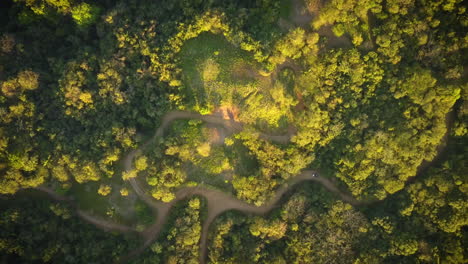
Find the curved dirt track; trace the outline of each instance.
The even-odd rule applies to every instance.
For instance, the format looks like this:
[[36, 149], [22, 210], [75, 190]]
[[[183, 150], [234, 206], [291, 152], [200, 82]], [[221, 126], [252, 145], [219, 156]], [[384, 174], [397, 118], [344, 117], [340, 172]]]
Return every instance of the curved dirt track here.
[[[200, 263], [205, 263], [207, 252], [207, 241], [209, 228], [214, 220], [221, 214], [229, 210], [236, 210], [247, 213], [258, 215], [264, 215], [273, 209], [284, 194], [293, 186], [303, 181], [311, 181], [318, 182], [329, 191], [337, 195], [344, 201], [355, 206], [367, 204], [372, 202], [366, 202], [358, 201], [350, 195], [339, 190], [329, 179], [318, 176], [314, 177], [315, 171], [309, 170], [305, 170], [277, 189], [273, 197], [265, 204], [259, 207], [240, 200], [230, 194], [200, 186], [194, 187], [186, 187], [179, 189], [176, 193], [176, 198], [168, 203], [161, 202], [154, 199], [146, 193], [140, 185], [136, 178], [131, 178], [129, 181], [137, 195], [156, 213], [156, 221], [149, 227], [139, 233], [145, 241], [142, 245], [125, 256], [118, 261], [123, 263], [143, 252], [157, 237], [166, 222], [167, 218], [172, 207], [178, 202], [194, 195], [198, 195], [202, 196], [206, 199], [208, 213], [203, 225], [199, 244], [200, 248]], [[178, 111], [173, 111], [166, 114], [161, 125], [156, 131], [153, 137], [146, 142], [138, 149], [133, 150], [123, 159], [126, 172], [133, 170], [132, 163], [135, 157], [141, 154], [142, 150], [159, 137], [163, 137], [164, 131], [171, 122], [178, 119], [199, 119], [212, 124], [222, 125], [231, 132], [241, 131], [243, 124], [232, 120], [227, 120], [217, 116], [207, 115], [204, 116], [197, 113]], [[92, 215], [84, 211], [80, 210], [72, 199], [58, 194], [49, 188], [41, 186], [35, 189], [45, 192], [55, 200], [69, 203], [75, 210], [77, 216], [105, 231], [111, 231], [125, 233], [137, 233], [137, 231], [131, 227], [114, 223]], [[281, 138], [276, 142], [283, 143], [294, 135], [290, 130], [286, 135], [280, 136], [272, 136], [264, 134], [262, 136], [274, 141], [275, 137]], [[438, 156], [442, 152], [442, 148], [438, 148]], [[446, 137], [440, 141], [442, 146]], [[449, 120], [450, 112], [447, 116], [447, 120]], [[448, 135], [449, 128], [445, 134]]]
[[[231, 195], [215, 190], [198, 187], [191, 188], [191, 195], [201, 195], [205, 197], [208, 204], [207, 208], [208, 212], [207, 216], [203, 224], [200, 240], [200, 263], [205, 263], [207, 255], [207, 240], [209, 232], [209, 228], [214, 220], [223, 213], [230, 210], [234, 210], [257, 215], [265, 215], [277, 206], [278, 203], [284, 194], [297, 184], [304, 181], [313, 181], [321, 183], [328, 190], [337, 194], [345, 201], [353, 205], [360, 205], [360, 202], [356, 200], [351, 196], [341, 192], [336, 186], [331, 183], [328, 179], [317, 176], [317, 172], [312, 170], [305, 170], [277, 189], [273, 197], [266, 203], [261, 206], [256, 206], [239, 200]], [[185, 192], [188, 188], [181, 190]]]
[[[315, 171], [307, 170], [296, 176], [281, 186], [267, 203], [259, 207], [240, 200], [229, 194], [200, 186], [194, 187], [185, 187], [178, 190], [175, 195], [175, 199], [168, 203], [157, 201], [145, 192], [136, 178], [130, 178], [129, 181], [136, 194], [155, 212], [156, 216], [155, 223], [140, 233], [144, 239], [143, 245], [122, 258], [120, 262], [125, 262], [144, 251], [157, 237], [164, 225], [171, 209], [177, 202], [192, 196], [197, 195], [203, 196], [207, 202], [207, 216], [203, 224], [200, 241], [200, 263], [205, 263], [207, 248], [207, 241], [209, 228], [212, 222], [222, 213], [229, 210], [236, 210], [251, 214], [262, 215], [268, 213], [291, 187], [300, 182], [305, 181], [315, 181], [321, 184], [328, 190], [338, 195], [345, 201], [354, 205], [361, 204], [351, 196], [342, 192], [331, 182], [327, 179], [318, 176], [314, 177]], [[131, 151], [124, 159], [124, 171], [133, 171], [132, 162], [146, 147], [158, 138], [163, 136], [165, 130], [171, 122], [180, 119], [198, 119], [208, 123], [222, 126], [231, 133], [239, 132], [243, 129], [243, 124], [239, 122], [212, 115], [202, 115], [197, 113], [182, 111], [173, 111], [168, 113], [163, 117], [161, 125], [155, 132], [154, 136], [146, 142], [138, 149]], [[261, 138], [279, 143], [288, 143], [296, 131], [290, 128], [286, 135], [276, 135], [260, 134]]]
[[[234, 200], [239, 204], [243, 203], [235, 198], [224, 193], [201, 187], [189, 187], [181, 189], [176, 193], [176, 198], [168, 203], [157, 201], [148, 195], [144, 191], [135, 178], [130, 178], [129, 181], [136, 194], [156, 213], [156, 219], [155, 223], [141, 233], [145, 240], [141, 247], [131, 252], [120, 261], [124, 262], [140, 253], [152, 243], [159, 233], [165, 223], [170, 210], [175, 203], [192, 195], [203, 195], [208, 201], [208, 219], [213, 219], [223, 211], [229, 210], [229, 208], [222, 211], [210, 209], [210, 205], [216, 200], [229, 198], [232, 205]], [[233, 133], [240, 132], [243, 128], [243, 124], [234, 120], [229, 119], [225, 119], [219, 116], [211, 115], [202, 115], [198, 113], [183, 111], [170, 111], [163, 118], [160, 126], [156, 131], [153, 137], [146, 142], [138, 149], [132, 150], [124, 159], [124, 171], [133, 171], [132, 164], [134, 158], [141, 154], [142, 150], [159, 138], [163, 136], [165, 130], [171, 122], [181, 119], [197, 119], [211, 124], [223, 126], [229, 133]], [[285, 135], [271, 135], [260, 133], [260, 137], [271, 141], [275, 141], [279, 143], [288, 143], [296, 131], [290, 129]], [[208, 237], [204, 233], [208, 232], [204, 227], [202, 234], [203, 237]], [[213, 213], [217, 213], [212, 217]]]
[[[324, 188], [340, 197], [340, 199], [354, 206], [359, 206], [373, 203], [373, 201], [367, 202], [357, 200], [352, 196], [343, 192], [332, 182], [329, 179], [318, 176], [312, 176], [317, 172], [310, 170], [305, 170], [281, 186], [267, 203], [259, 207], [240, 200], [229, 194], [216, 190], [200, 186], [192, 187], [183, 187], [176, 192], [176, 198], [168, 203], [161, 202], [154, 199], [145, 192], [136, 178], [131, 178], [129, 181], [137, 195], [156, 213], [156, 221], [150, 227], [138, 233], [144, 238], [144, 243], [138, 248], [130, 252], [125, 257], [121, 258], [119, 262], [123, 263], [143, 252], [155, 240], [162, 229], [163, 228], [172, 207], [178, 202], [194, 195], [198, 195], [202, 196], [206, 199], [208, 212], [203, 224], [199, 245], [200, 251], [200, 263], [205, 263], [207, 254], [207, 241], [210, 227], [213, 221], [221, 214], [230, 210], [236, 210], [250, 214], [263, 215], [272, 210], [277, 204], [281, 197], [295, 185], [304, 181], [312, 181], [320, 183]], [[178, 119], [200, 119], [208, 123], [223, 125], [226, 129], [231, 128], [233, 132], [242, 130], [242, 123], [230, 120], [226, 120], [216, 116], [209, 115], [205, 116], [195, 113], [179, 111], [168, 112], [163, 119], [162, 125], [156, 130], [155, 135], [138, 149], [131, 151], [124, 159], [124, 166], [126, 171], [132, 171], [132, 162], [135, 157], [141, 154], [142, 150], [159, 137], [163, 136], [164, 131], [171, 122]], [[75, 210], [77, 216], [105, 231], [112, 231], [124, 233], [137, 233], [137, 231], [131, 227], [114, 223], [92, 215], [83, 211], [78, 208], [72, 199], [58, 194], [49, 188], [41, 186], [36, 189], [46, 193], [56, 200], [69, 203]], [[288, 134], [280, 137], [290, 138], [293, 135], [289, 131]], [[441, 141], [442, 146], [447, 139], [446, 135]], [[441, 154], [443, 147], [440, 146], [437, 157]], [[449, 124], [451, 112], [449, 113], [446, 120]], [[276, 142], [284, 143], [284, 138]], [[263, 135], [268, 138], [270, 135]], [[448, 136], [449, 128], [446, 133]]]
[[[194, 195], [203, 196], [207, 202], [207, 214], [202, 226], [199, 248], [200, 263], [205, 263], [207, 255], [207, 244], [209, 229], [213, 221], [221, 214], [229, 210], [236, 210], [250, 214], [264, 215], [273, 209], [284, 194], [294, 185], [304, 181], [313, 181], [320, 184], [329, 191], [337, 195], [344, 201], [352, 205], [357, 206], [373, 203], [357, 201], [354, 197], [341, 191], [329, 179], [318, 176], [313, 177], [314, 171], [306, 170], [294, 177], [277, 189], [275, 193], [267, 203], [259, 207], [237, 199], [233, 195], [201, 186], [193, 187], [183, 187], [176, 192], [176, 198], [168, 203], [157, 201], [147, 193], [136, 178], [128, 179], [137, 196], [153, 210], [155, 215], [155, 223], [139, 233], [133, 228], [108, 221], [80, 210], [70, 198], [57, 194], [52, 190], [46, 187], [35, 188], [47, 193], [56, 200], [66, 202], [74, 207], [77, 216], [103, 230], [125, 233], [138, 233], [143, 239], [143, 244], [119, 260], [120, 263], [124, 263], [141, 253], [152, 244], [159, 234], [167, 221], [171, 208], [178, 202]], [[133, 171], [132, 161], [141, 154], [143, 150], [160, 138], [164, 137], [164, 132], [173, 121], [183, 119], [197, 119], [212, 125], [222, 126], [229, 134], [241, 132], [245, 124], [231, 119], [226, 119], [217, 115], [202, 115], [198, 113], [183, 111], [172, 111], [165, 114], [159, 127], [151, 138], [145, 142], [137, 149], [130, 151], [123, 159], [124, 171]], [[264, 133], [259, 133], [260, 138], [282, 144], [288, 144], [297, 131], [294, 127], [290, 127], [285, 135], [272, 135]], [[276, 78], [279, 71], [284, 68], [290, 68], [297, 73], [301, 68], [292, 61], [287, 60], [276, 68], [268, 78]], [[439, 155], [442, 149], [438, 149]]]

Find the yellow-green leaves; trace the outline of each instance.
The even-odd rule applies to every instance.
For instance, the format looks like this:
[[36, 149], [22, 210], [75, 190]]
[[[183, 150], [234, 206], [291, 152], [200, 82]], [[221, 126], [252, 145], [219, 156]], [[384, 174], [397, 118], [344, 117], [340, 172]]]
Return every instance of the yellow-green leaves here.
[[39, 84], [39, 74], [31, 70], [25, 70], [18, 73], [17, 77], [8, 80], [0, 83], [2, 94], [8, 97], [18, 96], [29, 90], [34, 90], [38, 88]]
[[84, 2], [79, 4], [75, 6], [71, 9], [71, 14], [74, 21], [76, 22], [78, 26], [84, 27], [88, 26], [92, 24], [96, 21], [99, 11], [98, 7]]
[[98, 193], [103, 196], [108, 196], [106, 195], [110, 194], [111, 190], [112, 190], [111, 186], [103, 184], [101, 184], [98, 190]]
[[138, 172], [146, 170], [147, 166], [148, 168], [147, 157], [145, 156], [141, 156], [137, 158], [135, 162], [135, 168]]

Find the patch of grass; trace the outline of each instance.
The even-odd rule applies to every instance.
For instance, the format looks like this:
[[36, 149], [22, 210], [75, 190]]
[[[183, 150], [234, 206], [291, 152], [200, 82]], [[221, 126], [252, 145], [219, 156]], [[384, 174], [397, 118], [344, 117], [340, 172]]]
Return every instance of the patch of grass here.
[[145, 203], [140, 200], [137, 200], [135, 204], [135, 210], [136, 214], [135, 219], [137, 226], [145, 227], [145, 228], [149, 226], [153, 223], [154, 223], [155, 218], [152, 211]]
[[235, 174], [246, 177], [254, 175], [259, 169], [259, 164], [256, 158], [252, 156], [247, 148], [243, 145], [241, 141], [235, 140], [233, 145], [229, 148], [227, 148], [226, 153], [227, 157], [229, 158], [231, 163], [234, 167]]
[[223, 36], [208, 33], [204, 33], [193, 39], [187, 40], [179, 54], [180, 64], [183, 74], [183, 84], [185, 85], [188, 98], [193, 98], [195, 105], [205, 105], [212, 102], [208, 102], [208, 96], [212, 90], [222, 96], [222, 93], [229, 92], [228, 84], [251, 82], [249, 76], [233, 75], [233, 65], [245, 65], [250, 69], [256, 69], [252, 54], [242, 50], [228, 42]]
[[187, 169], [188, 173], [187, 174], [187, 181], [191, 181], [204, 184], [209, 185], [226, 192], [232, 193], [233, 189], [232, 190], [232, 185], [228, 182], [226, 183], [225, 181], [222, 173], [218, 174], [214, 174], [206, 172], [207, 171], [197, 166], [190, 164]]
[[69, 189], [68, 193], [73, 197], [80, 208], [81, 209], [95, 213], [99, 215], [105, 216], [109, 205], [108, 198], [100, 195], [97, 192], [101, 183], [95, 182], [90, 182], [86, 183], [78, 184], [73, 184], [71, 188]]
[[280, 14], [279, 14], [281, 18], [288, 20], [291, 13], [292, 7], [292, 1], [290, 0], [280, 0], [279, 2], [280, 6], [279, 11], [280, 9]]
[[[120, 195], [120, 189], [124, 187], [131, 190], [131, 187], [120, 178], [117, 173], [113, 178], [108, 179], [104, 179], [99, 182], [89, 182], [81, 184], [76, 183], [67, 191], [66, 195], [75, 199], [75, 201], [79, 208], [83, 210], [104, 218], [109, 218], [113, 221], [129, 225], [136, 225], [140, 224], [147, 225], [149, 220], [146, 218], [142, 220], [139, 218], [138, 213], [134, 211], [135, 202], [128, 197]], [[101, 184], [105, 184], [112, 187], [111, 193], [106, 196], [102, 196], [97, 192]], [[150, 210], [148, 207], [144, 210]]]

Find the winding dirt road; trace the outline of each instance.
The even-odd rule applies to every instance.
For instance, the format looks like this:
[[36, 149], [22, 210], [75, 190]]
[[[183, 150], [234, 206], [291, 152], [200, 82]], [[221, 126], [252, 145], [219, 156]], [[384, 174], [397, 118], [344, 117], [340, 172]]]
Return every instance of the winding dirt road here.
[[[203, 223], [199, 244], [200, 252], [200, 263], [205, 263], [207, 254], [207, 244], [209, 229], [213, 221], [221, 214], [230, 210], [237, 210], [245, 213], [257, 215], [264, 215], [273, 209], [284, 194], [297, 184], [304, 181], [312, 181], [320, 184], [329, 191], [339, 196], [344, 201], [354, 206], [361, 206], [371, 203], [356, 200], [353, 196], [342, 191], [329, 179], [318, 176], [316, 171], [305, 170], [278, 188], [272, 198], [265, 204], [259, 207], [237, 199], [233, 195], [201, 186], [180, 188], [176, 193], [176, 198], [168, 203], [155, 200], [147, 193], [136, 178], [128, 179], [137, 196], [143, 201], [155, 212], [156, 220], [150, 227], [138, 233], [134, 228], [112, 222], [92, 215], [79, 209], [72, 199], [58, 194], [48, 187], [40, 186], [35, 188], [46, 193], [54, 199], [58, 201], [69, 203], [79, 217], [105, 231], [109, 231], [125, 233], [137, 233], [145, 240], [141, 246], [120, 259], [119, 263], [124, 263], [140, 254], [153, 243], [164, 226], [171, 209], [176, 203], [189, 197], [196, 195], [203, 196], [207, 202], [207, 216]], [[156, 131], [153, 137], [136, 149], [131, 151], [124, 159], [124, 170], [129, 171], [133, 170], [132, 161], [151, 143], [164, 134], [164, 130], [174, 121], [180, 119], [198, 119], [211, 124], [221, 125], [232, 133], [242, 130], [243, 124], [233, 120], [228, 120], [212, 115], [201, 115], [197, 113], [178, 111], [172, 111], [165, 115], [161, 125]], [[281, 143], [288, 142], [295, 132], [289, 131], [286, 135], [274, 136], [262, 134], [263, 138]], [[449, 128], [438, 150], [438, 156], [440, 155], [447, 139]], [[446, 121], [450, 123], [452, 113], [448, 113]]]
[[[172, 207], [178, 202], [194, 195], [199, 195], [204, 197], [207, 202], [207, 216], [203, 224], [200, 241], [200, 263], [205, 263], [207, 252], [207, 241], [209, 228], [212, 222], [221, 214], [229, 210], [236, 210], [247, 213], [258, 215], [263, 215], [271, 211], [284, 194], [293, 186], [298, 183], [304, 181], [314, 181], [320, 183], [328, 190], [340, 196], [341, 199], [353, 205], [361, 204], [351, 196], [342, 192], [328, 179], [317, 176], [317, 172], [310, 170], [306, 170], [299, 174], [283, 185], [276, 191], [272, 199], [265, 204], [259, 207], [240, 200], [229, 194], [200, 186], [194, 187], [186, 187], [182, 188], [176, 192], [175, 199], [168, 203], [161, 202], [154, 199], [145, 191], [136, 178], [130, 178], [129, 181], [136, 194], [156, 213], [156, 222], [140, 233], [144, 239], [142, 246], [131, 252], [119, 261], [122, 263], [126, 262], [139, 254], [152, 244], [157, 237], [164, 225]], [[158, 138], [164, 136], [164, 131], [169, 125], [172, 122], [179, 119], [198, 119], [210, 124], [221, 125], [231, 133], [240, 132], [243, 128], [243, 124], [234, 120], [224, 119], [222, 117], [211, 115], [202, 115], [197, 113], [182, 111], [173, 111], [167, 113], [163, 118], [162, 124], [156, 131], [153, 137], [146, 142], [138, 149], [131, 151], [124, 159], [124, 168], [127, 172], [134, 170], [132, 164], [134, 159], [141, 154], [143, 150]], [[276, 135], [260, 134], [261, 138], [283, 144], [288, 143], [296, 131], [291, 129], [284, 135]]]
[[[140, 254], [154, 242], [165, 225], [171, 209], [178, 202], [192, 196], [197, 195], [203, 196], [207, 202], [207, 216], [203, 223], [199, 245], [200, 252], [199, 257], [202, 264], [206, 262], [209, 229], [214, 220], [223, 213], [230, 210], [237, 210], [245, 213], [257, 215], [264, 215], [274, 209], [283, 195], [295, 185], [304, 181], [312, 181], [320, 184], [329, 191], [337, 195], [344, 201], [357, 207], [368, 203], [359, 201], [349, 194], [343, 192], [328, 179], [318, 176], [316, 171], [305, 170], [277, 189], [274, 195], [268, 202], [261, 206], [256, 206], [240, 200], [229, 194], [200, 186], [180, 188], [176, 193], [176, 198], [168, 203], [157, 201], [147, 193], [136, 178], [129, 179], [131, 186], [140, 199], [146, 203], [155, 213], [155, 222], [145, 230], [138, 232], [131, 227], [114, 223], [92, 215], [79, 209], [74, 200], [56, 193], [50, 188], [43, 186], [34, 188], [46, 193], [57, 201], [69, 203], [75, 211], [76, 215], [85, 221], [105, 231], [109, 231], [125, 233], [138, 233], [144, 240], [143, 244], [120, 259], [118, 263], [124, 263]], [[244, 126], [241, 122], [212, 115], [202, 115], [198, 113], [183, 111], [171, 111], [164, 116], [161, 124], [152, 137], [138, 148], [129, 152], [123, 161], [126, 172], [133, 170], [133, 160], [142, 154], [143, 150], [163, 136], [164, 132], [173, 121], [181, 119], [198, 119], [210, 124], [223, 126], [230, 134], [242, 131]], [[313, 16], [304, 9], [302, 1], [298, 0], [293, 0], [293, 23], [299, 26], [308, 27]], [[296, 132], [295, 129], [289, 129], [285, 135], [272, 135], [260, 133], [260, 138], [282, 144], [288, 144]], [[296, 72], [300, 72], [300, 67], [291, 60], [287, 60], [277, 67], [271, 75], [263, 78], [276, 79], [280, 70], [287, 67], [291, 68]], [[324, 30], [319, 32], [333, 40], [337, 38], [329, 31]], [[422, 165], [420, 169], [427, 167], [430, 163]], [[443, 141], [446, 141], [447, 133]], [[439, 155], [442, 149], [438, 149]]]
[[[237, 210], [245, 213], [257, 215], [264, 215], [272, 210], [277, 204], [281, 197], [295, 185], [304, 181], [312, 181], [320, 184], [329, 191], [337, 195], [344, 201], [352, 205], [357, 206], [365, 205], [373, 202], [365, 202], [356, 200], [353, 196], [342, 191], [333, 183], [329, 179], [318, 176], [316, 171], [310, 170], [305, 170], [281, 186], [267, 203], [259, 207], [237, 199], [233, 195], [201, 186], [191, 187], [183, 187], [176, 192], [175, 199], [168, 203], [161, 202], [154, 199], [148, 194], [140, 184], [137, 178], [128, 179], [137, 196], [148, 205], [155, 213], [155, 222], [145, 230], [138, 232], [133, 228], [108, 221], [80, 210], [73, 200], [67, 197], [55, 193], [52, 189], [42, 186], [35, 188], [46, 193], [56, 200], [69, 203], [75, 210], [77, 216], [105, 231], [112, 231], [124, 233], [138, 233], [143, 239], [143, 244], [138, 248], [130, 252], [119, 260], [119, 263], [124, 263], [135, 257], [141, 253], [153, 243], [166, 223], [169, 214], [172, 207], [178, 202], [195, 195], [203, 196], [207, 202], [207, 216], [203, 223], [199, 246], [200, 251], [199, 255], [201, 264], [205, 263], [207, 254], [207, 244], [209, 229], [213, 221], [221, 214], [230, 210]], [[127, 172], [133, 170], [133, 161], [147, 146], [158, 138], [163, 136], [165, 130], [174, 120], [181, 119], [198, 119], [211, 124], [221, 125], [231, 132], [241, 131], [243, 127], [242, 123], [232, 120], [227, 120], [217, 116], [209, 115], [201, 115], [197, 113], [178, 111], [173, 111], [166, 114], [163, 119], [161, 126], [157, 129], [153, 137], [146, 142], [138, 149], [131, 151], [124, 159], [124, 168]], [[286, 135], [271, 137], [270, 135], [263, 134], [264, 138], [282, 143], [291, 138], [293, 134], [290, 130]], [[442, 149], [438, 149], [439, 155]], [[279, 136], [279, 140], [274, 139]], [[443, 144], [444, 140], [440, 143]]]

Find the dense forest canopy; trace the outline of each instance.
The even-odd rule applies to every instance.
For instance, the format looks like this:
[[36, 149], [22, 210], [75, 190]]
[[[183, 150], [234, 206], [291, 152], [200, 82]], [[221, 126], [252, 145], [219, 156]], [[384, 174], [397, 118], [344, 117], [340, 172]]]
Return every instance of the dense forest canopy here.
[[156, 1], [9, 0], [0, 2], [0, 207], [0, 263], [437, 263], [467, 263], [468, 185], [468, 64], [468, 15], [466, 0], [160, 0]]

